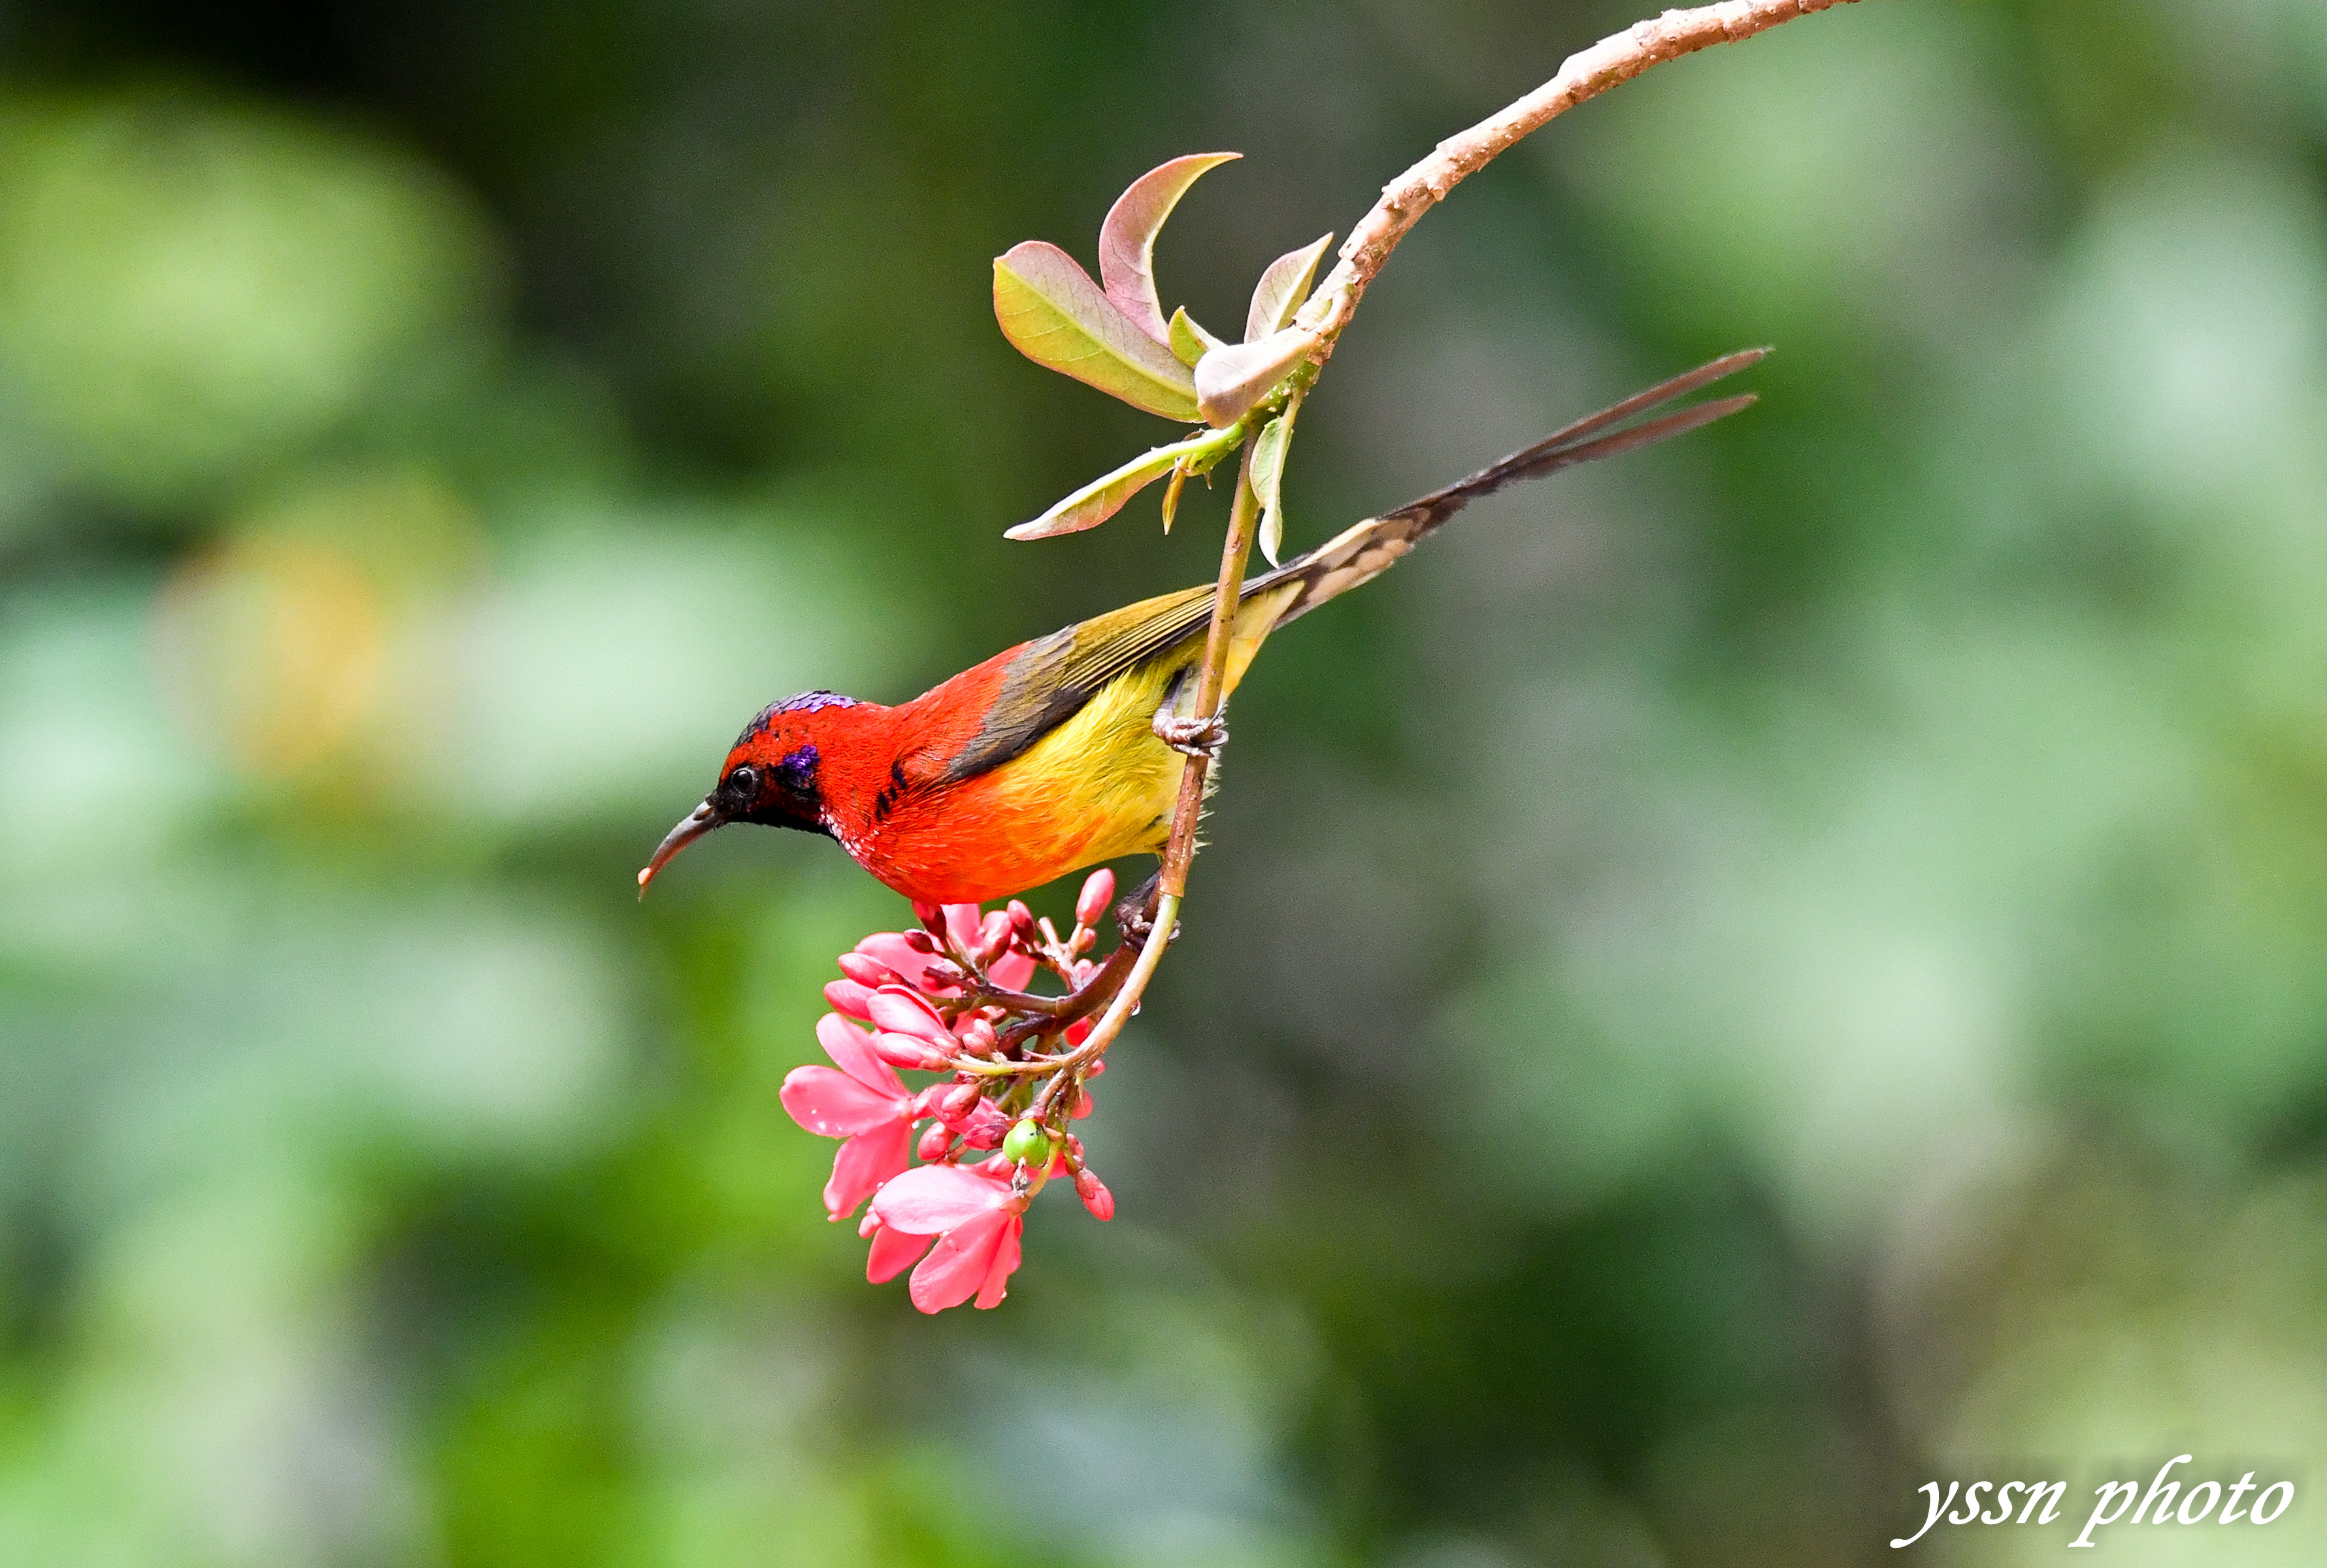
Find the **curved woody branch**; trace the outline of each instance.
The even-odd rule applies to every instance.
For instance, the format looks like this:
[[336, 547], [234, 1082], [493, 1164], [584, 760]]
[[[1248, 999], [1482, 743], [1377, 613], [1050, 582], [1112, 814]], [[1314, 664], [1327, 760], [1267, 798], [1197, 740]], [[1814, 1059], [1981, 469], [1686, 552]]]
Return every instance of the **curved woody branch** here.
[[[1852, 0], [1725, 0], [1721, 4], [1665, 12], [1570, 56], [1549, 81], [1496, 114], [1442, 143], [1388, 185], [1340, 249], [1338, 262], [1294, 322], [1319, 335], [1302, 377], [1313, 380], [1369, 285], [1406, 234], [1457, 184], [1549, 119], [1665, 61], [1720, 42], [1741, 41], [1771, 27]], [[1201, 754], [1187, 761], [1164, 862], [1152, 933], [1137, 964], [1090, 1034], [1071, 1054], [1051, 1087], [1075, 1081], [1106, 1050], [1133, 1012], [1172, 935], [1196, 846], [1196, 833], [1210, 762]], [[1231, 512], [1200, 677], [1195, 714], [1209, 718], [1219, 714], [1233, 623], [1259, 509], [1250, 484], [1250, 448], [1248, 444]]]

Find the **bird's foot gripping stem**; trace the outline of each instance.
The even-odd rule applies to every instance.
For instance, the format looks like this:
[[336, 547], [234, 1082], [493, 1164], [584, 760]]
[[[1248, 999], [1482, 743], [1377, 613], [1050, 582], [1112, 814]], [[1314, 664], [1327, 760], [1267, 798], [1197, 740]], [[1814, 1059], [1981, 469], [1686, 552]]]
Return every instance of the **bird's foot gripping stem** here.
[[[1161, 888], [1161, 871], [1146, 878], [1135, 890], [1115, 906], [1114, 915], [1125, 950], [1135, 953], [1145, 947], [1154, 929], [1153, 917], [1158, 903]], [[1166, 940], [1177, 939], [1178, 929], [1176, 921], [1173, 929]]]
[[1229, 730], [1222, 716], [1179, 716], [1167, 706], [1157, 711], [1153, 723], [1153, 733], [1171, 749], [1189, 756], [1215, 760], [1229, 740]]

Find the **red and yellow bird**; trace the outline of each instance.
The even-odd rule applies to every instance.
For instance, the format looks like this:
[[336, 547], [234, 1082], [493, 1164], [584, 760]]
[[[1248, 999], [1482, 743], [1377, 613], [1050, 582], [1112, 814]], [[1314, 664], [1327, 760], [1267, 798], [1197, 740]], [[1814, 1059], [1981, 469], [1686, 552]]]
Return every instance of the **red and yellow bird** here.
[[[716, 788], [662, 842], [639, 877], [640, 891], [687, 844], [724, 825], [743, 821], [827, 834], [889, 888], [929, 904], [981, 902], [1020, 892], [1099, 862], [1164, 848], [1188, 751], [1217, 744], [1223, 733], [1192, 721], [1195, 680], [1216, 591], [1210, 583], [1137, 602], [1005, 650], [901, 706], [885, 706], [816, 690], [773, 704], [755, 716], [729, 751]], [[1675, 436], [1746, 406], [1751, 395], [1708, 401], [1633, 425], [1624, 422], [1754, 363], [1767, 350], [1752, 349], [1720, 359], [1584, 419], [1466, 479], [1386, 515], [1358, 523], [1321, 547], [1244, 584], [1222, 693], [1232, 692], [1264, 640], [1276, 629], [1382, 572], [1472, 500], [1513, 482]]]

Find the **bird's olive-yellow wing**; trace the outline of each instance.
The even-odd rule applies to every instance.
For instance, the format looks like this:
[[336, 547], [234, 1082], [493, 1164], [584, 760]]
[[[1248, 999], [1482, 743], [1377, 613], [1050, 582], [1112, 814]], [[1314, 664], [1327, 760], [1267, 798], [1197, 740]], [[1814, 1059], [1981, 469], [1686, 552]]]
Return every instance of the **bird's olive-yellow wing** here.
[[999, 687], [977, 735], [944, 767], [943, 779], [956, 782], [1005, 764], [1078, 712], [1110, 682], [1142, 663], [1190, 640], [1208, 625], [1214, 589], [1208, 583], [1134, 603], [1029, 642], [1004, 668]]

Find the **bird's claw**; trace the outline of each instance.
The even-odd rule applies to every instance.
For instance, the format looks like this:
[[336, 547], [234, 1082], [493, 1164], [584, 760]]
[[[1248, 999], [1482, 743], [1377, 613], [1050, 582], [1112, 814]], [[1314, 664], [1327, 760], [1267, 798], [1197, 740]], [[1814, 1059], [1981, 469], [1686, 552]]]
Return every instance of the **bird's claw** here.
[[1215, 759], [1229, 740], [1229, 730], [1221, 716], [1182, 716], [1161, 710], [1154, 719], [1153, 733], [1170, 748], [1187, 756]]
[[[1143, 948], [1154, 929], [1153, 915], [1160, 891], [1160, 873], [1149, 876], [1131, 893], [1117, 902], [1113, 912], [1118, 930], [1126, 945], [1135, 949]], [[1179, 933], [1176, 921], [1168, 940], [1175, 940]]]

